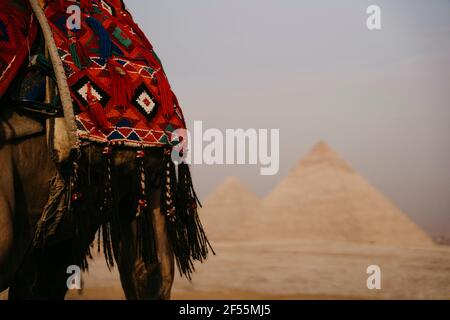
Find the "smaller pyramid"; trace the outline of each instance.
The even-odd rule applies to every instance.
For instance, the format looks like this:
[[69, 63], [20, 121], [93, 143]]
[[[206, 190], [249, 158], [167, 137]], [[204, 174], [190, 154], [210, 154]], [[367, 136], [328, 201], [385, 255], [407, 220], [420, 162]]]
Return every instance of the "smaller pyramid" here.
[[206, 200], [203, 207], [200, 211], [201, 218], [208, 237], [212, 242], [217, 241], [227, 240], [231, 238], [242, 222], [246, 216], [260, 204], [260, 199], [245, 186], [234, 177], [230, 177], [212, 193]]

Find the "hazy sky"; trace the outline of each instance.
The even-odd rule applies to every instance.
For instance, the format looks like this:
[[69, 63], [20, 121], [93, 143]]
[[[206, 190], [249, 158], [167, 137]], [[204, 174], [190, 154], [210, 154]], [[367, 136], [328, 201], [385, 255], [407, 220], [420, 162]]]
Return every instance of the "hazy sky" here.
[[[194, 166], [194, 178], [203, 199], [227, 176], [236, 176], [262, 197], [281, 181], [317, 141], [325, 140], [371, 183], [387, 195], [405, 212], [429, 231], [450, 233], [450, 0], [415, 1], [411, 0], [380, 1], [348, 0], [189, 0], [127, 0], [128, 7], [151, 40], [163, 62], [173, 87], [179, 98], [188, 121], [203, 120], [206, 127], [230, 128], [279, 128], [281, 140], [281, 171], [276, 177], [260, 177], [258, 167], [238, 166]], [[369, 31], [366, 27], [366, 8], [372, 4], [380, 5], [382, 12], [382, 31]]]

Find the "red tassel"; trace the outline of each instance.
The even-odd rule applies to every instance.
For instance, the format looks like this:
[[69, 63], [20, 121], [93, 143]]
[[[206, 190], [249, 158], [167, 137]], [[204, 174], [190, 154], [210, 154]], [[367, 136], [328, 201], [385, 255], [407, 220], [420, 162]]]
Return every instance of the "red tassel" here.
[[89, 111], [92, 119], [98, 129], [102, 131], [107, 131], [111, 126], [110, 122], [107, 119], [104, 113], [102, 105], [101, 105], [97, 99], [92, 93], [92, 87], [90, 83], [88, 83], [87, 98], [89, 102]]
[[150, 64], [150, 66], [155, 70], [155, 76], [158, 84], [160, 99], [160, 104], [162, 115], [167, 119], [172, 118], [174, 113], [174, 107], [176, 99], [171, 89], [170, 85], [162, 67], [160, 63], [155, 56], [152, 51], [144, 51], [143, 54]]
[[171, 89], [167, 79], [161, 68], [156, 74], [156, 78], [157, 78], [160, 96], [162, 113], [165, 118], [168, 119], [172, 118], [172, 117], [174, 113], [174, 104], [173, 93]]
[[105, 116], [102, 105], [98, 102], [94, 102], [89, 105], [90, 109], [90, 114], [92, 119], [97, 127], [100, 131], [107, 131], [111, 126], [111, 125]]
[[133, 94], [133, 90], [132, 86], [131, 79], [128, 75], [123, 67], [116, 61], [112, 59], [108, 59], [108, 69], [110, 73], [111, 84], [112, 88], [112, 95], [115, 106], [126, 108], [127, 102], [131, 100]]

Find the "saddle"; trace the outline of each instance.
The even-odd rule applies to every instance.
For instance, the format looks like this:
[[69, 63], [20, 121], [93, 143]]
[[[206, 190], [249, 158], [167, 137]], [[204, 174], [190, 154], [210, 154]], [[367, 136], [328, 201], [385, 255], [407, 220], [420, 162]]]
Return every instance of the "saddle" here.
[[[77, 30], [69, 30], [66, 23], [68, 18], [67, 9], [75, 1], [48, 1], [43, 10], [52, 34], [50, 35], [55, 44], [59, 58], [62, 63], [70, 92], [71, 103], [75, 117], [76, 135], [79, 140], [107, 144], [118, 144], [141, 148], [146, 147], [164, 147], [176, 144], [178, 138], [173, 132], [186, 126], [183, 115], [175, 95], [171, 89], [160, 61], [147, 38], [133, 20], [122, 1], [116, 0], [77, 1], [81, 9], [81, 28]], [[15, 96], [16, 105], [26, 110], [49, 116], [61, 116], [61, 108], [58, 108], [58, 101], [43, 102], [42, 77], [37, 76], [44, 73], [48, 77], [52, 67], [44, 60], [42, 52], [36, 58], [28, 59], [31, 47], [39, 36], [36, 30], [36, 20], [25, 1], [6, 0], [2, 5], [2, 15], [0, 19], [0, 25], [3, 35], [0, 40], [7, 44], [11, 50], [4, 51], [0, 54], [2, 77], [2, 96], [24, 63], [33, 64], [28, 69], [20, 90]], [[15, 15], [22, 19], [6, 18]], [[20, 11], [15, 4], [19, 3]], [[18, 54], [12, 54], [17, 49]]]

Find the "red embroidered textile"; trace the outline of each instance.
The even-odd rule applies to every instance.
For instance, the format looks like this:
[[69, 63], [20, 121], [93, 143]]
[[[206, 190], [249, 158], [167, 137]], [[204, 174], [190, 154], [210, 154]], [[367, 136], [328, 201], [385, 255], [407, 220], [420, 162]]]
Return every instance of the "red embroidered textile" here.
[[[121, 0], [87, 0], [77, 1], [59, 0], [50, 2], [44, 11], [51, 25], [53, 33], [67, 76], [74, 104], [79, 138], [104, 143], [112, 142], [141, 147], [166, 146], [175, 143], [173, 134], [174, 130], [185, 127], [183, 115], [176, 98], [171, 89], [161, 64], [150, 43], [133, 19]], [[81, 8], [81, 29], [69, 30], [66, 22], [72, 12], [67, 13], [67, 7], [74, 4]]]
[[[133, 20], [122, 1], [118, 0], [53, 0], [47, 2], [45, 13], [52, 28], [53, 33], [68, 80], [74, 105], [79, 138], [104, 143], [113, 142], [142, 147], [151, 146], [166, 146], [173, 143], [172, 131], [185, 127], [183, 115], [176, 98], [171, 89], [161, 64], [149, 41]], [[0, 5], [0, 97], [4, 94], [28, 56], [30, 49], [36, 38], [38, 27], [26, 0], [1, 0]], [[81, 29], [68, 30], [67, 21], [74, 11], [67, 12], [70, 5], [77, 5], [81, 10]]]
[[26, 2], [14, 0], [1, 0], [0, 3], [0, 97], [2, 97], [28, 56], [30, 46], [34, 43], [38, 30], [36, 22], [31, 13], [31, 11]]

